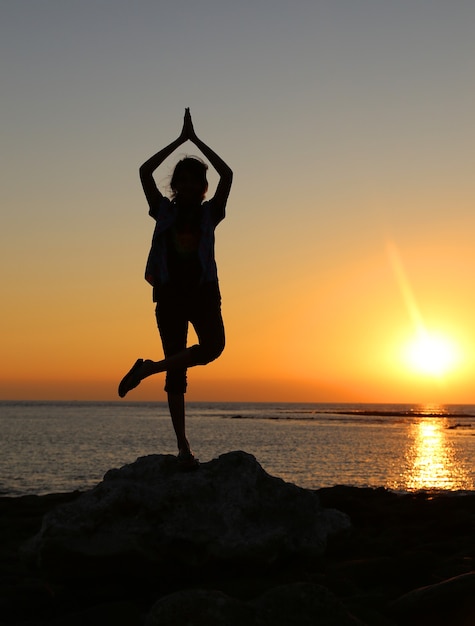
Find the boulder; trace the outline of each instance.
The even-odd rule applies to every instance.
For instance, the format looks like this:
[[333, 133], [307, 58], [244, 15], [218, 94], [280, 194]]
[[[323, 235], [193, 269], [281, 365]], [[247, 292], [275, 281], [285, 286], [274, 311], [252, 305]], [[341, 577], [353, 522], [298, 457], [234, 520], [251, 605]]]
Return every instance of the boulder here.
[[420, 588], [414, 589], [397, 599], [391, 605], [394, 613], [404, 618], [405, 623], [410, 624], [430, 623], [436, 626], [440, 624], [450, 624], [454, 626], [458, 624], [475, 624], [475, 571], [467, 573]]
[[342, 602], [331, 592], [326, 588], [317, 584], [301, 582], [288, 585], [281, 585], [268, 591], [253, 602], [256, 609], [255, 626], [364, 626], [361, 621], [352, 616]]
[[362, 626], [362, 623], [351, 615], [340, 600], [324, 587], [309, 583], [297, 583], [275, 587], [253, 601], [244, 602], [234, 599], [221, 592], [213, 590], [192, 589], [182, 590], [160, 599], [151, 609], [145, 621], [145, 626], [180, 626], [184, 624], [191, 626], [312, 626]]
[[25, 546], [25, 553], [51, 578], [80, 578], [106, 575], [123, 579], [178, 574], [182, 579], [185, 572], [207, 569], [265, 567], [287, 559], [311, 559], [323, 554], [329, 536], [349, 530], [351, 526], [349, 516], [336, 510], [322, 508], [317, 492], [302, 488], [267, 474], [253, 456], [237, 450], [200, 465], [197, 471], [184, 472], [172, 455], [153, 455], [137, 459], [134, 463], [107, 472], [102, 482], [73, 501], [54, 509], [45, 516], [40, 532]]
[[181, 626], [185, 624], [191, 626], [241, 626], [245, 625], [250, 626], [254, 623], [254, 610], [241, 601], [233, 598], [217, 590], [197, 589], [186, 589], [167, 595], [154, 604], [146, 617], [145, 626]]

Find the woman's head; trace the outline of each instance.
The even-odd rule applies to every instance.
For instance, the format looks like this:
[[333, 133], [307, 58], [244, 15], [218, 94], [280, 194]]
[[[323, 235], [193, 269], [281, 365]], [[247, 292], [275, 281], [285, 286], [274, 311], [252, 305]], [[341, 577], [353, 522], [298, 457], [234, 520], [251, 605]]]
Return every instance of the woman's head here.
[[196, 157], [186, 157], [181, 160], [176, 165], [170, 181], [170, 185], [172, 192], [173, 198], [181, 197], [187, 200], [198, 200], [201, 202], [204, 198], [208, 188], [208, 184], [206, 174], [208, 167], [202, 160]]

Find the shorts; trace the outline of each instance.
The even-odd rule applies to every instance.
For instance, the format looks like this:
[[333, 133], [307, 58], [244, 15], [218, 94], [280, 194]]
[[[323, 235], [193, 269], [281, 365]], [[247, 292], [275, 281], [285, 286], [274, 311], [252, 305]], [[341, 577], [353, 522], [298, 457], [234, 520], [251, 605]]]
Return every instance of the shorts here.
[[[165, 358], [187, 349], [188, 323], [193, 324], [199, 343], [191, 347], [192, 357], [191, 366], [207, 364], [219, 357], [225, 347], [225, 333], [221, 310], [221, 297], [218, 283], [210, 282], [188, 290], [178, 289], [170, 283], [157, 289], [156, 319], [162, 342]], [[165, 391], [169, 393], [185, 393], [187, 386], [187, 369], [167, 370], [165, 384]]]

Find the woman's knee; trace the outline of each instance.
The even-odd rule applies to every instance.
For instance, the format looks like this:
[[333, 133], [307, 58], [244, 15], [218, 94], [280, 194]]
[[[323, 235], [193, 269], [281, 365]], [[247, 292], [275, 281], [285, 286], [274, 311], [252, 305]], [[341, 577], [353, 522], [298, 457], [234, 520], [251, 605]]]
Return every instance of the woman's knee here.
[[212, 346], [210, 348], [208, 353], [209, 359], [208, 363], [209, 362], [215, 360], [221, 355], [224, 350], [225, 346], [225, 340], [224, 336]]
[[225, 345], [225, 340], [224, 335], [222, 337], [216, 338], [212, 341], [204, 342], [191, 348], [192, 352], [192, 359], [196, 365], [204, 365], [217, 359], [223, 352]]

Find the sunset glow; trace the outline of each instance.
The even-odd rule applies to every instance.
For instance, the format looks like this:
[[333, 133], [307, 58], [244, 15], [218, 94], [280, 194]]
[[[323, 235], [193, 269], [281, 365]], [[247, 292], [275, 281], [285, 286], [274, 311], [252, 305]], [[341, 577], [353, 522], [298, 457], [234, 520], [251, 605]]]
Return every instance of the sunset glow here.
[[[7, 2], [2, 9], [2, 167], [0, 244], [2, 297], [0, 399], [118, 400], [117, 384], [138, 357], [159, 359], [163, 356], [150, 289], [143, 276], [154, 225], [140, 184], [138, 166], [180, 133], [185, 107], [190, 107], [196, 132], [227, 162], [235, 174], [224, 221], [216, 229], [216, 251], [227, 346], [217, 361], [189, 372], [188, 400], [472, 403], [474, 399], [475, 345], [475, 277], [473, 160], [475, 87], [473, 79], [475, 3], [305, 2], [272, 4], [203, 2], [183, 3], [100, 3], [85, 0], [75, 3]], [[169, 194], [169, 176], [178, 158], [199, 152], [188, 141], [157, 170], [155, 180], [164, 194]], [[130, 394], [130, 400], [165, 400], [163, 376], [151, 377]], [[213, 194], [218, 179], [210, 167], [208, 198]]]
[[399, 249], [390, 241], [387, 245], [387, 251], [398, 289], [407, 312], [408, 317], [414, 330], [411, 337], [403, 342], [401, 349], [402, 366], [410, 373], [417, 376], [424, 376], [440, 379], [449, 374], [455, 374], [457, 369], [461, 364], [461, 348], [450, 336], [439, 331], [428, 330], [422, 312], [403, 263]]

